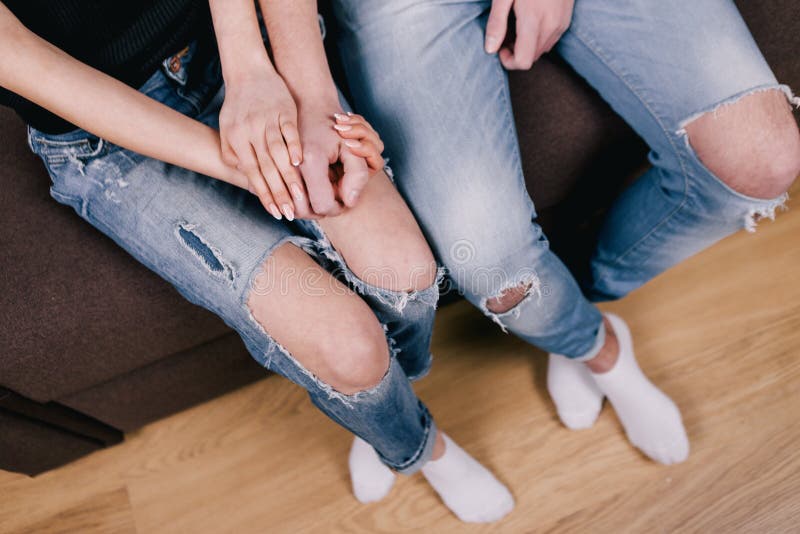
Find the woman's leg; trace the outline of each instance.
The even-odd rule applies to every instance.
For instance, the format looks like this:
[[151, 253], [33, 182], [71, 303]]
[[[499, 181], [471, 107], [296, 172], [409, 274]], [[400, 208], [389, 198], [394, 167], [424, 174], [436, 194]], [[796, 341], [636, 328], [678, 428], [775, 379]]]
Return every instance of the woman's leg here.
[[[430, 467], [425, 465], [432, 456], [438, 434], [431, 415], [414, 393], [399, 360], [393, 356], [386, 330], [366, 302], [309, 256], [333, 247], [330, 243], [294, 235], [290, 227], [269, 217], [253, 195], [227, 184], [113, 147], [84, 133], [50, 138], [33, 132], [31, 145], [45, 159], [54, 181], [52, 195], [74, 209], [144, 264], [173, 284], [187, 299], [216, 313], [240, 334], [256, 361], [304, 387], [317, 408], [371, 445], [385, 465], [407, 474], [424, 467], [430, 472], [442, 471], [437, 489], [454, 511], [466, 520], [493, 520], [507, 513], [514, 504], [510, 494], [491, 474], [452, 444], [445, 448], [450, 452]], [[430, 311], [412, 328], [429, 336], [434, 305], [412, 297]], [[370, 190], [376, 200], [387, 200], [377, 182]], [[424, 365], [429, 361], [428, 339], [420, 348]], [[482, 501], [484, 508], [476, 508], [468, 499]], [[463, 476], [471, 476], [472, 486], [462, 482]], [[475, 491], [460, 497], [467, 485]], [[400, 311], [414, 309], [409, 302]], [[369, 249], [367, 235], [363, 244]]]
[[[327, 218], [315, 223], [303, 223], [304, 227], [326, 247], [321, 254], [330, 260], [332, 269], [361, 294], [383, 324], [400, 365], [412, 381], [427, 374], [431, 360], [429, 349], [433, 318], [438, 292], [437, 268], [431, 251], [409, 209], [385, 173], [377, 173], [365, 188], [358, 206], [335, 218]], [[513, 499], [507, 489], [488, 471], [442, 433], [437, 431], [431, 461], [422, 468], [423, 473], [445, 502], [464, 521], [493, 521], [508, 513], [513, 506]], [[361, 502], [377, 501], [386, 495], [393, 485], [394, 475], [379, 461], [374, 449], [357, 437], [351, 450], [349, 461], [354, 493]]]
[[54, 181], [53, 197], [74, 207], [85, 219], [114, 240], [145, 265], [174, 285], [187, 299], [214, 312], [239, 333], [258, 362], [306, 388], [317, 406], [332, 418], [373, 445], [387, 464], [403, 472], [414, 472], [431, 456], [435, 426], [424, 405], [416, 398], [405, 375], [396, 360], [390, 358], [385, 333], [366, 303], [330, 275], [298, 247], [314, 250], [314, 241], [293, 235], [288, 227], [270, 218], [254, 196], [233, 186], [110, 146], [99, 140], [51, 138], [34, 134], [33, 146], [46, 160]]

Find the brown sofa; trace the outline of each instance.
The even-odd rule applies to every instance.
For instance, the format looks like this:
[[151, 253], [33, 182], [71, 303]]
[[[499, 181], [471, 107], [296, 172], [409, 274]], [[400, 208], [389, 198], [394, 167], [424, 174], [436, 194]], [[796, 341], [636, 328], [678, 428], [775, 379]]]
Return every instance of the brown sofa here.
[[[49, 197], [46, 171], [26, 146], [24, 124], [9, 110], [0, 110], [0, 252], [2, 256], [0, 331], [0, 468], [30, 474], [39, 473], [121, 440], [124, 432], [267, 376], [250, 357], [235, 333], [212, 314], [183, 300], [175, 289], [132, 259], [116, 245]], [[531, 72], [511, 74], [512, 91], [528, 185], [553, 246], [575, 270], [585, 263], [597, 221], [625, 181], [645, 165], [645, 145], [576, 74], [555, 57], [544, 57]], [[800, 45], [800, 4], [795, 0], [737, 1], [779, 79], [800, 88], [800, 63], [796, 58]]]

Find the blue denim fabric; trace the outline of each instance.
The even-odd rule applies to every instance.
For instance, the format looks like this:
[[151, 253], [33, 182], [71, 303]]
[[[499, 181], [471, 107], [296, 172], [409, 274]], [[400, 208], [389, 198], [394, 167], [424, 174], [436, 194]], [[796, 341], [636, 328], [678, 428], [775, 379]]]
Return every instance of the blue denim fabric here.
[[[313, 403], [331, 418], [372, 445], [388, 466], [405, 473], [415, 472], [431, 457], [436, 427], [427, 409], [416, 397], [408, 380], [424, 375], [432, 362], [429, 349], [438, 286], [409, 294], [393, 292], [362, 282], [353, 274], [316, 223], [277, 221], [266, 213], [257, 199], [246, 191], [217, 180], [131, 152], [81, 130], [51, 136], [29, 128], [29, 142], [32, 150], [42, 158], [52, 179], [51, 195], [58, 201], [73, 207], [80, 216], [120, 245], [134, 257], [176, 287], [189, 300], [217, 314], [240, 335], [256, 362], [306, 388]], [[297, 245], [346, 282], [367, 301], [386, 330], [392, 363], [382, 381], [374, 388], [351, 395], [341, 394], [307, 370], [253, 318], [245, 301], [252, 291], [266, 291], [272, 289], [257, 277], [266, 258], [277, 247], [288, 242]], [[180, 68], [170, 72], [168, 62], [141, 87], [141, 92], [177, 110], [216, 128], [224, 95], [217, 57], [205, 64], [191, 64], [193, 45], [181, 59]]]
[[[335, 12], [341, 26], [340, 46], [356, 109], [380, 132], [398, 177], [396, 183], [418, 219], [438, 257], [464, 296], [508, 330], [545, 350], [583, 361], [595, 355], [604, 337], [600, 312], [588, 301], [619, 298], [671, 266], [743, 227], [751, 228], [755, 215], [772, 215], [785, 197], [767, 200], [749, 198], [728, 188], [701, 163], [689, 144], [684, 127], [691, 118], [757, 90], [789, 88], [778, 85], [731, 0], [677, 0], [663, 3], [651, 0], [576, 0], [573, 23], [556, 49], [621, 114], [650, 145], [653, 167], [619, 198], [606, 219], [591, 265], [592, 278], [581, 288], [548, 247], [525, 187], [505, 72], [496, 55], [485, 54], [483, 45], [490, 0], [405, 0], [335, 0]], [[533, 286], [528, 298], [503, 315], [489, 312], [486, 301], [525, 280]]]

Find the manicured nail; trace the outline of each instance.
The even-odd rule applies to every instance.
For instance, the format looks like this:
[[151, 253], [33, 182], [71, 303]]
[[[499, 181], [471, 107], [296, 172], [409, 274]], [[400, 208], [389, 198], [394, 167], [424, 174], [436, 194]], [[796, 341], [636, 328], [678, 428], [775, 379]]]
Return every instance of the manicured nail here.
[[291, 162], [293, 166], [297, 167], [299, 166], [301, 162], [299, 156], [295, 155], [292, 156], [292, 160]]
[[344, 125], [336, 124], [332, 127], [335, 129], [339, 131], [347, 131], [352, 129], [352, 126], [348, 125]]
[[346, 111], [346, 115], [349, 117], [353, 115], [353, 113], [349, 111], [347, 113]]
[[292, 221], [294, 220], [294, 211], [292, 207], [288, 204], [283, 204], [282, 207], [282, 211], [285, 216], [286, 216], [287, 220]]
[[496, 37], [492, 36], [487, 36], [485, 45], [485, 49], [487, 53], [494, 53], [496, 49], [497, 43], [498, 45], [498, 40]]
[[348, 120], [349, 117], [345, 115], [337, 113], [334, 113], [334, 116], [337, 120], [344, 121]]
[[268, 210], [272, 215], [275, 219], [280, 220], [282, 219], [282, 216], [277, 206], [274, 203], [269, 205]]
[[296, 200], [301, 201], [302, 201], [304, 197], [303, 193], [301, 189], [297, 183], [292, 183], [290, 187], [292, 193]]
[[363, 144], [362, 143], [356, 140], [350, 139], [344, 141], [345, 146], [356, 148], [354, 147], [359, 147]]

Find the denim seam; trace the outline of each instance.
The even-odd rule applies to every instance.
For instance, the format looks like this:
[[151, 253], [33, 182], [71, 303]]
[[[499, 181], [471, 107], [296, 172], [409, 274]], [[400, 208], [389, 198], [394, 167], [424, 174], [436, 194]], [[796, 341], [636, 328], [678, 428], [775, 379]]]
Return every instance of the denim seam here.
[[[498, 72], [501, 80], [504, 80], [501, 84], [501, 95], [505, 117], [505, 122], [508, 126], [508, 134], [513, 142], [513, 153], [514, 166], [517, 173], [517, 177], [521, 179], [523, 187], [527, 191], [521, 160], [522, 158], [516, 128], [516, 123], [512, 112], [513, 108], [508, 94], [509, 88], [507, 74], [497, 57], [494, 61], [495, 68]], [[536, 209], [532, 198], [528, 195], [533, 212], [531, 217], [536, 218]]]
[[[610, 61], [602, 54], [599, 46], [587, 35], [583, 35], [576, 31], [571, 31], [576, 39], [591, 53], [613, 74], [618, 78], [639, 101], [659, 126], [678, 158], [684, 181], [683, 193], [681, 201], [678, 205], [645, 235], [614, 259], [613, 265], [618, 266], [632, 251], [640, 246], [656, 232], [673, 219], [676, 214], [683, 209], [688, 200], [689, 178], [683, 155], [675, 144], [673, 137], [665, 126], [662, 119], [647, 101], [621, 72], [611, 65]], [[603, 274], [595, 279], [590, 290], [596, 290], [599, 281], [607, 277]], [[604, 273], [608, 269], [602, 268]]]

